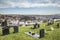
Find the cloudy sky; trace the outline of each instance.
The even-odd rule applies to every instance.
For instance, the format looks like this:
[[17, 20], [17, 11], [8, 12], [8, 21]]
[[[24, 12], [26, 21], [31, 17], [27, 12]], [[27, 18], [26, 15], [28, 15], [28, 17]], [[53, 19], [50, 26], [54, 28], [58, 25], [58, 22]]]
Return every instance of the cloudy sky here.
[[0, 14], [16, 14], [29, 15], [45, 15], [56, 14], [60, 14], [60, 0], [0, 0]]

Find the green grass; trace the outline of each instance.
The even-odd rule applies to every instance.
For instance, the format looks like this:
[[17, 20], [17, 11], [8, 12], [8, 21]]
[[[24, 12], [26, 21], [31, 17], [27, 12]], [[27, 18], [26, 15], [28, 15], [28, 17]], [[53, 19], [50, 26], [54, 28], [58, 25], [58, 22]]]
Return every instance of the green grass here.
[[[56, 24], [59, 22], [55, 22], [55, 23], [49, 26], [46, 26], [47, 23], [40, 24], [40, 28], [36, 28], [38, 29], [32, 29], [30, 28], [34, 26], [32, 26], [20, 27], [19, 28], [19, 32], [17, 33], [13, 33], [13, 28], [10, 28], [10, 34], [9, 35], [1, 36], [2, 34], [2, 29], [0, 27], [0, 40], [60, 40], [60, 28], [56, 28]], [[42, 28], [44, 28], [46, 30], [45, 37], [39, 39], [35, 38], [32, 37], [24, 33], [30, 31], [37, 33], [38, 35], [39, 33], [39, 31], [41, 27]], [[54, 27], [55, 30], [51, 31], [50, 28], [51, 26]]]

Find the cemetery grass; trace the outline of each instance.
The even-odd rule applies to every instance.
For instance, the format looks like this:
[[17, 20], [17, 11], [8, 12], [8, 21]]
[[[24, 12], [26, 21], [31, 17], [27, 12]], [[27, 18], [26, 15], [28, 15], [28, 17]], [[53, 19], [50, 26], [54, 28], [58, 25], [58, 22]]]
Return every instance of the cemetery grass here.
[[[34, 26], [25, 26], [21, 27], [23, 26], [19, 27], [19, 32], [17, 33], [13, 33], [14, 29], [13, 31], [13, 28], [10, 28], [10, 34], [3, 36], [2, 35], [2, 29], [0, 27], [0, 40], [60, 40], [60, 28], [56, 28], [56, 24], [59, 22], [55, 22], [55, 23], [49, 26], [46, 26], [47, 23], [43, 23], [39, 26], [41, 27], [36, 29], [30, 29]], [[38, 39], [30, 36], [24, 33], [27, 32], [31, 31], [36, 33], [39, 34], [39, 32], [40, 28], [44, 28], [45, 30], [45, 37]], [[55, 28], [54, 29], [52, 32], [50, 28], [51, 26]]]

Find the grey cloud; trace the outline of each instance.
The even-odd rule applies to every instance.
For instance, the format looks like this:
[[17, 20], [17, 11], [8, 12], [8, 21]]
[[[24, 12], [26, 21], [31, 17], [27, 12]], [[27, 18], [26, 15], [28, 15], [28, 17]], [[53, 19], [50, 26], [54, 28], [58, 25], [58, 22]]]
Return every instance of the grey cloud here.
[[[20, 4], [25, 2], [26, 3], [26, 2], [34, 5], [33, 3], [38, 4], [44, 4], [53, 3], [51, 4], [55, 3], [53, 4], [58, 3], [56, 4], [60, 5], [60, 0], [0, 0], [0, 8], [5, 8], [9, 7], [7, 8], [12, 7], [20, 7], [22, 4]], [[23, 7], [26, 5], [27, 7], [27, 5], [28, 4], [23, 4]], [[18, 6], [17, 5], [18, 3]], [[30, 4], [30, 6], [31, 6], [31, 5]], [[37, 6], [36, 5], [36, 7], [37, 7]]]

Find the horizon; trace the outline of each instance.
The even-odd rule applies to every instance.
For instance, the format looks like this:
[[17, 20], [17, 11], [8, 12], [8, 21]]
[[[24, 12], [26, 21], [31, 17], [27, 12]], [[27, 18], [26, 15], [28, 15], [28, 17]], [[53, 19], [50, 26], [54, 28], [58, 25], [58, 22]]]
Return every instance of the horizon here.
[[60, 15], [60, 13], [48, 14], [24, 14], [20, 13], [22, 14], [18, 13], [19, 14], [15, 13], [0, 13], [2, 15]]

